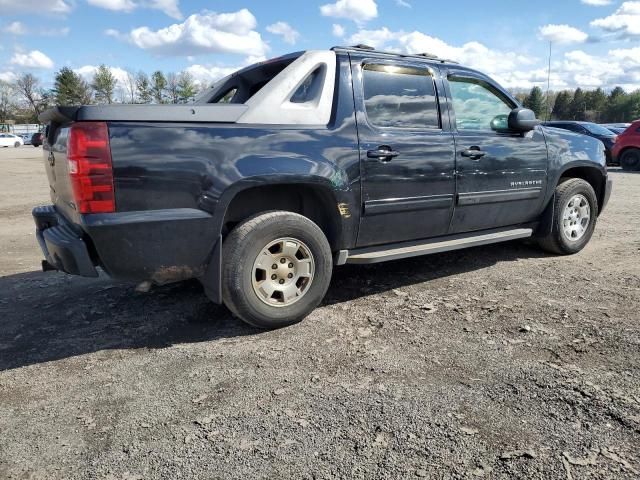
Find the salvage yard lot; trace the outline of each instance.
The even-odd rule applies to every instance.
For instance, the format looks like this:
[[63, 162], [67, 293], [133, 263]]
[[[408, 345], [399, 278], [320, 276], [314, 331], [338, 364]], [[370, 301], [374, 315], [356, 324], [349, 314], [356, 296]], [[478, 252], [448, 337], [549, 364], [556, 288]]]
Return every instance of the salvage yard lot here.
[[157, 288], [147, 294], [134, 292], [134, 285], [39, 272], [40, 255], [30, 216], [31, 207], [49, 201], [40, 148], [0, 149], [0, 413], [0, 479], [144, 478], [462, 478], [619, 479], [640, 477], [640, 175], [611, 170], [615, 191], [588, 247], [575, 257], [553, 257], [522, 243], [497, 245], [374, 266], [338, 268], [324, 303], [300, 325], [272, 332], [260, 332], [231, 317], [226, 308], [209, 303], [195, 281]]

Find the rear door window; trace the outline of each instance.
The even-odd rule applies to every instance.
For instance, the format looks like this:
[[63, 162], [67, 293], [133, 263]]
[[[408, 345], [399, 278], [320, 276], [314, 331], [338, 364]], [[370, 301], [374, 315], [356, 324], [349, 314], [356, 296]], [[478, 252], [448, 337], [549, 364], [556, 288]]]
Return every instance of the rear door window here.
[[411, 66], [383, 64], [365, 64], [363, 70], [363, 86], [365, 110], [369, 123], [373, 126], [385, 128], [400, 128], [411, 129], [440, 128], [440, 119], [436, 91], [433, 77], [428, 69]]

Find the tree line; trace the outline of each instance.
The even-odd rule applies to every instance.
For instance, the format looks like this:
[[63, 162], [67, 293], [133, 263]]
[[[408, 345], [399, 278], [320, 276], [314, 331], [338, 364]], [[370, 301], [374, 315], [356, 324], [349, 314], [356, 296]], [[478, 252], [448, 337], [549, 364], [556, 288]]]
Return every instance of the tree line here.
[[619, 86], [607, 93], [603, 89], [587, 90], [580, 88], [573, 90], [565, 90], [557, 92], [550, 92], [548, 96], [543, 93], [540, 87], [534, 86], [529, 93], [515, 93], [516, 97], [524, 107], [533, 110], [538, 118], [546, 120], [566, 120], [589, 121], [599, 123], [624, 123], [631, 122], [640, 118], [640, 90], [629, 93]]
[[[136, 73], [127, 71], [124, 79], [118, 80], [107, 66], [100, 65], [91, 80], [87, 82], [80, 74], [65, 66], [55, 74], [54, 86], [50, 89], [43, 88], [40, 80], [32, 73], [24, 73], [13, 82], [0, 81], [0, 124], [12, 119], [19, 123], [37, 123], [37, 117], [41, 112], [54, 105], [109, 104], [113, 103], [148, 104], [185, 103], [196, 96], [200, 88], [188, 72], [166, 74], [158, 70], [149, 75], [141, 71]], [[640, 118], [640, 90], [628, 94], [622, 87], [616, 87], [607, 94], [603, 89], [587, 90], [580, 88], [544, 94], [540, 87], [534, 86], [529, 93], [518, 92], [514, 95], [526, 107], [534, 111], [538, 118], [545, 120], [576, 120], [603, 123], [629, 122]]]
[[199, 86], [189, 72], [174, 72], [164, 73], [158, 70], [149, 75], [142, 71], [136, 73], [127, 71], [124, 79], [118, 80], [107, 66], [100, 64], [90, 81], [85, 80], [81, 75], [67, 67], [61, 68], [55, 75], [53, 88], [49, 89], [44, 88], [39, 78], [30, 73], [24, 73], [13, 82], [0, 81], [0, 124], [12, 119], [18, 123], [38, 123], [37, 118], [40, 113], [55, 105], [79, 105], [120, 103], [139, 104], [170, 104], [185, 103], [193, 99], [199, 92]]

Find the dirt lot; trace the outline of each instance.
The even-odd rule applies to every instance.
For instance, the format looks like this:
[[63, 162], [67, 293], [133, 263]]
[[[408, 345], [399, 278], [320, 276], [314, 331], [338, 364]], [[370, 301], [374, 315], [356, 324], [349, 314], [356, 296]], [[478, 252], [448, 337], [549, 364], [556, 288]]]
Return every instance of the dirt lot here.
[[47, 202], [48, 191], [38, 148], [0, 149], [0, 323], [0, 479], [279, 478], [443, 478], [628, 479], [640, 477], [640, 176], [613, 171], [616, 191], [589, 247], [578, 256], [558, 258], [517, 242], [370, 267], [338, 268], [325, 303], [301, 325], [273, 332], [258, 332], [233, 319], [225, 308], [208, 303], [197, 283], [166, 286], [141, 295], [128, 284], [113, 284], [106, 278], [91, 280], [38, 271], [40, 258], [29, 213], [33, 205]]

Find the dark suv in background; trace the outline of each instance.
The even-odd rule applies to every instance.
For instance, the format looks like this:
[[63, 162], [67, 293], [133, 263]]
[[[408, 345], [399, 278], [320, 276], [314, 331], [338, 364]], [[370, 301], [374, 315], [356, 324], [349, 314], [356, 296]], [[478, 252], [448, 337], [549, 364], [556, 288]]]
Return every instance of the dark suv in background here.
[[589, 122], [573, 121], [554, 121], [544, 123], [545, 126], [562, 129], [590, 136], [602, 141], [605, 147], [606, 156], [608, 165], [612, 164], [613, 162], [612, 150], [617, 138], [616, 133], [598, 124]]

